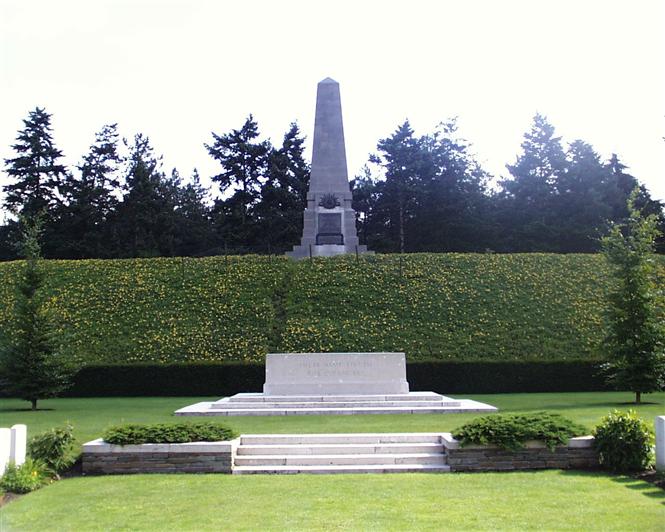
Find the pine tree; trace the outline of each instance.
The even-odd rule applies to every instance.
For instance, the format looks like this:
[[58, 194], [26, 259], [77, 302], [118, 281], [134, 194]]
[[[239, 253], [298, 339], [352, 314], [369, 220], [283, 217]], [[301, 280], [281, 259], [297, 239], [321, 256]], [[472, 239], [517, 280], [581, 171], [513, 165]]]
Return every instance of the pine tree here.
[[611, 178], [614, 188], [606, 202], [611, 206], [613, 214], [611, 219], [617, 221], [628, 217], [627, 204], [631, 193], [637, 186], [639, 190], [635, 199], [635, 205], [643, 215], [652, 215], [656, 217], [659, 234], [656, 239], [656, 244], [655, 248], [657, 253], [665, 253], [665, 203], [653, 199], [644, 185], [639, 183], [635, 177], [626, 172], [627, 168], [620, 160], [617, 154], [613, 153], [606, 166]]
[[161, 170], [161, 157], [156, 157], [148, 137], [139, 133], [135, 137], [129, 151], [125, 181], [125, 192], [122, 201], [118, 207], [113, 222], [118, 256], [138, 257], [165, 256], [174, 256], [176, 244], [176, 221], [177, 185], [173, 179], [167, 180]]
[[64, 258], [85, 258], [108, 257], [113, 254], [108, 245], [108, 220], [119, 202], [114, 193], [118, 191], [120, 186], [118, 171], [123, 160], [118, 151], [118, 136], [116, 123], [104, 126], [96, 135], [94, 142], [78, 167], [79, 175], [69, 175], [65, 181], [63, 188], [65, 202], [58, 210], [56, 227], [57, 234], [50, 238], [51, 247], [56, 249], [48, 255]]
[[20, 131], [12, 148], [18, 156], [5, 160], [6, 172], [14, 182], [3, 187], [6, 195], [4, 205], [11, 212], [29, 217], [33, 217], [54, 207], [58, 201], [58, 190], [66, 174], [66, 167], [59, 162], [63, 153], [55, 147], [51, 132], [51, 115], [42, 108], [35, 108], [24, 122], [24, 129]]
[[470, 152], [470, 144], [458, 136], [456, 120], [452, 119], [440, 124], [433, 133], [422, 138], [419, 143], [422, 150], [417, 200], [418, 207], [415, 213], [413, 223], [414, 230], [411, 238], [414, 250], [421, 251], [451, 252], [482, 251], [490, 244], [486, 219], [487, 202], [486, 183], [488, 176]]
[[620, 389], [626, 389], [635, 393], [635, 403], [641, 403], [641, 394], [661, 390], [665, 384], [665, 328], [662, 311], [658, 304], [654, 275], [655, 268], [654, 253], [654, 243], [658, 232], [656, 226], [657, 221], [654, 215], [643, 216], [635, 205], [640, 189], [635, 189], [628, 201], [629, 217], [625, 223], [614, 225], [609, 233], [603, 240], [603, 253], [612, 267], [614, 283], [610, 296], [608, 314], [610, 330], [607, 340], [609, 362], [605, 368], [608, 381]]
[[206, 187], [201, 184], [198, 171], [194, 169], [190, 182], [180, 188], [177, 205], [178, 225], [178, 247], [177, 254], [181, 256], [191, 256], [205, 254], [212, 250], [214, 243], [214, 235], [212, 230], [211, 211], [207, 204], [209, 193]]
[[296, 123], [292, 123], [283, 138], [282, 146], [278, 149], [271, 149], [268, 158], [267, 178], [261, 189], [261, 197], [256, 209], [261, 234], [267, 248], [276, 251], [285, 251], [297, 243], [302, 232], [303, 212], [306, 206], [306, 198], [310, 175], [310, 167], [303, 158], [304, 140]]
[[212, 133], [214, 142], [205, 145], [209, 153], [222, 167], [222, 171], [211, 179], [218, 184], [224, 199], [217, 202], [216, 209], [224, 240], [235, 246], [253, 244], [256, 237], [256, 219], [254, 210], [259, 199], [261, 186], [266, 178], [268, 159], [271, 147], [269, 141], [258, 141], [258, 125], [251, 113], [240, 130], [235, 129], [223, 136]]
[[52, 326], [44, 310], [42, 288], [45, 277], [40, 264], [40, 250], [39, 237], [42, 223], [37, 219], [28, 222], [23, 219], [24, 223], [22, 247], [26, 260], [19, 284], [15, 307], [16, 336], [2, 347], [0, 362], [3, 377], [8, 380], [8, 390], [10, 394], [31, 402], [32, 410], [36, 410], [38, 400], [55, 396], [69, 385], [73, 374], [73, 368], [55, 342]]
[[391, 136], [379, 141], [377, 147], [380, 153], [371, 157], [371, 162], [381, 165], [384, 173], [384, 181], [380, 187], [380, 197], [377, 202], [375, 216], [383, 218], [391, 250], [403, 253], [407, 250], [408, 246], [406, 235], [416, 207], [416, 181], [420, 171], [421, 155], [421, 147], [407, 119]]
[[[353, 199], [352, 205], [356, 215], [356, 223], [358, 236], [361, 243], [372, 242], [372, 247], [378, 242], [382, 234], [382, 227], [376, 227], [375, 219], [376, 205], [379, 197], [380, 185], [373, 177], [370, 167], [366, 164], [350, 183]], [[384, 243], [373, 249], [384, 249], [387, 245]]]
[[565, 169], [554, 182], [554, 195], [551, 202], [552, 208], [552, 222], [558, 229], [556, 252], [597, 252], [600, 236], [607, 230], [607, 223], [612, 217], [612, 207], [608, 202], [608, 197], [614, 188], [613, 179], [591, 145], [581, 140], [574, 140], [568, 148]]
[[501, 221], [505, 233], [512, 236], [509, 240], [509, 245], [513, 251], [555, 251], [558, 232], [556, 224], [553, 220], [553, 200], [556, 182], [565, 170], [565, 154], [560, 137], [555, 137], [555, 129], [543, 115], [536, 113], [530, 131], [525, 134], [521, 153], [513, 165], [506, 165], [513, 178], [501, 181], [504, 192], [503, 200], [507, 203], [500, 208], [505, 217]]

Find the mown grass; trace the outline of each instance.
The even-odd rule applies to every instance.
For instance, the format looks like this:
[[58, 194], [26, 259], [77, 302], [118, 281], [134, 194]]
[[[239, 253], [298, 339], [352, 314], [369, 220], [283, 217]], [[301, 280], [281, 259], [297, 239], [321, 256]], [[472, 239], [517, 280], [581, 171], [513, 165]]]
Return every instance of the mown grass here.
[[[71, 478], [56, 483], [10, 503], [0, 509], [0, 531], [55, 530], [368, 530], [516, 530], [533, 529], [556, 530], [661, 530], [665, 519], [665, 492], [641, 481], [599, 473], [545, 471], [512, 473], [295, 476], [153, 475]], [[0, 426], [26, 422], [30, 436], [68, 420], [73, 423], [80, 443], [100, 436], [105, 427], [120, 422], [156, 422], [174, 420], [172, 412], [181, 406], [209, 398], [152, 398], [53, 399], [42, 402], [43, 411], [26, 412], [27, 403], [12, 399], [0, 400]], [[450, 415], [415, 415], [234, 417], [222, 419], [240, 433], [375, 432], [449, 431], [480, 414], [458, 414]], [[526, 412], [544, 410], [559, 412], [591, 429], [610, 409], [631, 407], [632, 394], [625, 392], [477, 395], [470, 397], [496, 405], [504, 412]], [[635, 409], [649, 422], [665, 408], [665, 392], [645, 396], [645, 403]]]
[[538, 472], [466, 474], [339, 475], [305, 476], [147, 475], [66, 479], [0, 508], [0, 529], [9, 531], [48, 530], [347, 530], [526, 530], [662, 530], [665, 519], [665, 492], [642, 481], [596, 473], [544, 471]]
[[[62, 337], [78, 364], [96, 363], [171, 362], [234, 360], [262, 361], [266, 351], [405, 351], [409, 359], [556, 359], [603, 355], [600, 345], [604, 332], [602, 316], [608, 285], [608, 269], [600, 255], [511, 254], [415, 254], [328, 258], [295, 262], [282, 257], [228, 257], [61, 261], [45, 261], [47, 306]], [[13, 335], [12, 312], [15, 283], [22, 263], [18, 262], [0, 263], [0, 330]], [[665, 266], [659, 278], [665, 283]]]
[[[77, 441], [83, 442], [98, 438], [107, 426], [122, 423], [151, 423], [202, 419], [176, 417], [172, 415], [176, 409], [200, 401], [218, 399], [210, 397], [141, 397], [137, 398], [74, 398], [45, 400], [39, 403], [41, 410], [34, 412], [28, 411], [29, 403], [13, 399], [0, 399], [0, 426], [9, 426], [16, 423], [27, 424], [29, 435], [34, 435], [67, 421], [74, 425]], [[314, 433], [337, 432], [427, 432], [450, 431], [481, 414], [417, 415], [299, 416], [256, 417], [252, 416], [215, 418], [227, 424], [238, 433]], [[546, 393], [479, 395], [464, 396], [497, 406], [501, 412], [525, 413], [545, 410], [562, 414], [590, 429], [611, 410], [635, 408], [642, 417], [650, 423], [665, 410], [665, 392], [644, 395], [644, 404], [638, 406], [632, 405], [633, 395], [628, 392], [590, 392], [586, 393]]]

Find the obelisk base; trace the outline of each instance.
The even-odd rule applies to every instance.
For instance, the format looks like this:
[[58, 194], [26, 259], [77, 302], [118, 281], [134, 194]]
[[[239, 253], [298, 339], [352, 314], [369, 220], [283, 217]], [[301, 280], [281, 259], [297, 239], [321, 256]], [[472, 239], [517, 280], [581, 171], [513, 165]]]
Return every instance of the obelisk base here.
[[367, 251], [367, 246], [363, 245], [351, 246], [353, 245], [302, 245], [294, 246], [293, 251], [285, 253], [289, 258], [300, 259], [312, 257], [328, 257], [346, 254], [374, 254], [374, 251]]

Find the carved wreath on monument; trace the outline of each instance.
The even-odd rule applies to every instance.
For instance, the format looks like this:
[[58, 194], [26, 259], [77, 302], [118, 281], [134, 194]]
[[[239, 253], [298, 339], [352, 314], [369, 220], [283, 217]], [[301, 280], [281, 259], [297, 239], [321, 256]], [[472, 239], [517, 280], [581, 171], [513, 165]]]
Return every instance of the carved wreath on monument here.
[[332, 193], [328, 193], [323, 195], [318, 205], [328, 209], [332, 209], [340, 205], [340, 203], [336, 195]]

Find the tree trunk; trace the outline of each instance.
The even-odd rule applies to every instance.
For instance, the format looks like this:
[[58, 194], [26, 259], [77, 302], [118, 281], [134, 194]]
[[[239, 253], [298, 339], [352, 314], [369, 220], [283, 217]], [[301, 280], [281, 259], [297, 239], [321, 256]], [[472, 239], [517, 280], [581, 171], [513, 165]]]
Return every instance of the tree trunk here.
[[404, 235], [404, 208], [400, 199], [399, 206], [399, 237], [400, 253], [404, 253], [405, 246], [404, 243], [405, 238]]
[[37, 411], [37, 399], [31, 399], [31, 410], [35, 411], [36, 409]]
[[640, 391], [636, 391], [635, 394], [635, 404], [641, 404], [641, 393]]

